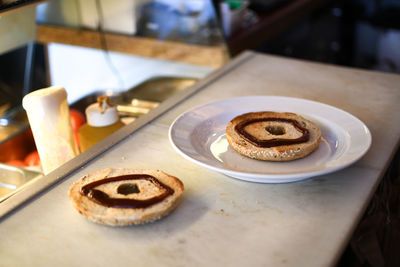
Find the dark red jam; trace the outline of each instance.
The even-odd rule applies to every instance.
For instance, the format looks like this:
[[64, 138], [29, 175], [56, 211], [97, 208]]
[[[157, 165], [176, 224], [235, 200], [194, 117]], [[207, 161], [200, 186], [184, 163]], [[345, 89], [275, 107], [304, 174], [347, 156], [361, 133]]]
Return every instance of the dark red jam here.
[[[81, 188], [80, 193], [95, 202], [99, 204], [107, 207], [122, 208], [145, 208], [160, 202], [166, 198], [174, 193], [174, 190], [160, 181], [154, 177], [150, 175], [144, 174], [131, 174], [129, 175], [125, 175], [102, 179], [87, 184]], [[102, 191], [95, 188], [101, 185], [114, 182], [120, 181], [124, 181], [127, 180], [145, 180], [149, 181], [157, 187], [163, 190], [160, 195], [147, 199], [140, 200], [136, 199], [126, 198], [112, 198], [106, 193]]]
[[[309, 140], [309, 132], [306, 128], [302, 127], [298, 121], [292, 119], [276, 118], [259, 118], [255, 119], [245, 120], [235, 126], [235, 129], [241, 136], [254, 145], [258, 147], [266, 148], [280, 146], [298, 144], [306, 142]], [[252, 135], [248, 133], [245, 129], [245, 127], [251, 124], [265, 121], [275, 121], [285, 123], [289, 123], [293, 125], [298, 131], [302, 133], [300, 137], [293, 139], [275, 138], [264, 140], [259, 139]], [[279, 133], [282, 134], [284, 133]]]

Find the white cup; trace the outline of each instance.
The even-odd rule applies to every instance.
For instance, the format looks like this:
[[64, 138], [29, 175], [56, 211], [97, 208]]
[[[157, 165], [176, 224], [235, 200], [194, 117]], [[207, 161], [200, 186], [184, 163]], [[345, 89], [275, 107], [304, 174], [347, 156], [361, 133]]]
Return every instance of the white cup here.
[[71, 127], [69, 108], [67, 102], [67, 95], [65, 89], [61, 87], [52, 86], [52, 87], [37, 90], [26, 95], [23, 99], [22, 104], [27, 113], [28, 118], [40, 159], [44, 174], [47, 174], [79, 154], [79, 150], [75, 141], [72, 126]]

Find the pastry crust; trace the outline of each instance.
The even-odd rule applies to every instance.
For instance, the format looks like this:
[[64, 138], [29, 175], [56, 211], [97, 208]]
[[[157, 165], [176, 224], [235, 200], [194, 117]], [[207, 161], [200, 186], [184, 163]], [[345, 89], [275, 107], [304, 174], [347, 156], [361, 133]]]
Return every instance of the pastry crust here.
[[[169, 214], [176, 206], [184, 190], [183, 183], [177, 178], [159, 170], [122, 168], [118, 169], [112, 168], [98, 171], [89, 174], [74, 182], [71, 186], [68, 195], [77, 211], [90, 220], [94, 222], [114, 226], [120, 226], [136, 224], [141, 224], [157, 220]], [[93, 182], [109, 178], [133, 174], [139, 174], [150, 175], [154, 177], [160, 182], [172, 189], [174, 192], [159, 202], [144, 208], [133, 208], [109, 207], [99, 204], [80, 192], [82, 187]], [[110, 197], [117, 198], [126, 198], [140, 200], [144, 200], [159, 196], [165, 192], [165, 188], [158, 187], [148, 180], [124, 180], [111, 182], [101, 185], [95, 188], [107, 193]], [[117, 192], [123, 184], [133, 185], [138, 188], [139, 192], [127, 193], [129, 194]]]
[[[233, 149], [242, 155], [259, 160], [276, 161], [289, 161], [305, 157], [317, 149], [321, 139], [321, 130], [316, 124], [296, 114], [286, 112], [282, 113], [266, 111], [241, 114], [230, 121], [226, 128], [226, 137], [228, 142]], [[239, 124], [251, 120], [260, 120], [257, 122], [251, 123], [244, 127], [245, 131], [250, 135], [260, 140], [268, 142], [272, 140], [291, 140], [301, 138], [303, 134], [301, 130], [291, 123], [283, 120], [295, 121], [303, 128], [307, 130], [309, 136], [308, 141], [298, 143], [281, 145], [266, 147], [262, 147], [258, 146], [253, 142], [238, 132], [235, 127]], [[263, 119], [272, 119], [268, 120], [263, 121]]]

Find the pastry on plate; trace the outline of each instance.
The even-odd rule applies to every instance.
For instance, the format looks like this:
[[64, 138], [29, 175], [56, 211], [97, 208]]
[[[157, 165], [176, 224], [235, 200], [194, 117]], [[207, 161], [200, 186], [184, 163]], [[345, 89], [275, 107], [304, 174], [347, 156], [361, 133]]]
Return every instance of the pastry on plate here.
[[259, 160], [276, 161], [289, 161], [305, 157], [310, 154], [318, 148], [321, 138], [321, 130], [315, 123], [302, 117], [294, 113], [284, 112], [282, 113], [278, 112], [262, 111], [260, 112], [253, 112], [240, 115], [232, 119], [226, 127], [226, 137], [228, 142], [233, 149], [242, 155]]
[[69, 197], [77, 211], [93, 222], [115, 226], [119, 226], [137, 224], [141, 224], [157, 220], [169, 214], [176, 206], [184, 190], [183, 183], [177, 178], [159, 170], [145, 169], [119, 168], [108, 168], [108, 169], [97, 171], [86, 175], [72, 184], [68, 193]]

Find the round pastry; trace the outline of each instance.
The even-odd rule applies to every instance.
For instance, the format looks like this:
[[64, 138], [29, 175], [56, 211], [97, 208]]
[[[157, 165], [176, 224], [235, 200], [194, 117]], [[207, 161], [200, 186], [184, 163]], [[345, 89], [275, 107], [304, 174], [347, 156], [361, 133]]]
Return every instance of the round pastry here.
[[141, 224], [157, 220], [169, 214], [176, 206], [183, 192], [184, 188], [183, 183], [177, 178], [159, 170], [122, 168], [120, 169], [108, 168], [108, 169], [97, 171], [89, 174], [74, 182], [70, 188], [68, 195], [77, 211], [93, 222], [105, 224], [113, 226], [119, 226], [135, 224]]
[[242, 155], [255, 159], [273, 161], [288, 161], [302, 158], [308, 155], [318, 148], [321, 137], [321, 131], [316, 124], [294, 113], [282, 113], [265, 111], [263, 112], [255, 112], [243, 114], [236, 117], [230, 121], [226, 128], [226, 138], [231, 147]]

